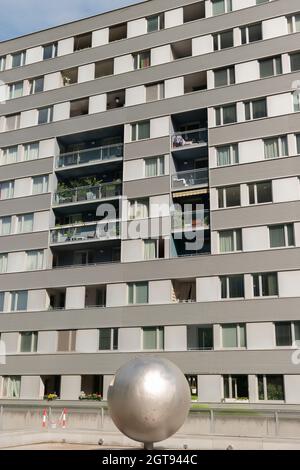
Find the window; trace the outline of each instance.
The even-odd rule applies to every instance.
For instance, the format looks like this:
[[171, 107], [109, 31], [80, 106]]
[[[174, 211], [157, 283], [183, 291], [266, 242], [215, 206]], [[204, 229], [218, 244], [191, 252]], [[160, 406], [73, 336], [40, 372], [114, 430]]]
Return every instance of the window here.
[[0, 200], [10, 199], [14, 197], [14, 181], [5, 181], [7, 182], [0, 183]]
[[31, 271], [39, 270], [43, 269], [44, 261], [44, 250], [31, 250], [33, 251], [28, 251], [26, 252], [27, 258], [26, 270]]
[[237, 144], [233, 144], [233, 145], [224, 146], [217, 148], [217, 165], [218, 167], [230, 165], [234, 165], [239, 163], [239, 149]]
[[284, 384], [284, 379], [282, 375], [257, 375], [258, 385], [258, 394], [259, 400], [266, 401], [285, 401]]
[[49, 123], [53, 121], [53, 106], [49, 106], [49, 107], [42, 108], [38, 110], [38, 125], [45, 124]]
[[0, 256], [0, 273], [5, 273], [7, 272], [8, 262], [8, 256], [7, 252], [6, 254], [1, 253]]
[[31, 160], [38, 159], [39, 155], [39, 143], [37, 142], [33, 143], [25, 144], [24, 147], [24, 160], [26, 161]]
[[256, 5], [258, 5], [270, 2], [271, 1], [273, 0], [256, 0]]
[[226, 105], [219, 107], [215, 108], [216, 118], [216, 126], [224, 125], [229, 124], [236, 123], [237, 121], [237, 115], [236, 104], [231, 104], [233, 105]]
[[288, 247], [295, 246], [295, 241], [294, 228], [293, 224], [284, 224], [280, 225], [270, 226], [269, 228], [270, 244], [270, 248]]
[[256, 23], [258, 24], [251, 25], [244, 27], [241, 28], [241, 34], [242, 44], [246, 44], [261, 40], [263, 39], [262, 32], [262, 23]]
[[20, 335], [20, 352], [23, 353], [30, 353], [37, 352], [38, 333], [36, 332], [22, 332]]
[[74, 51], [78, 51], [92, 47], [92, 33], [86, 33], [74, 37]]
[[290, 347], [294, 345], [299, 346], [300, 334], [300, 322], [298, 321], [296, 322], [281, 322], [275, 323], [275, 327], [276, 345], [278, 347]]
[[288, 32], [291, 33], [300, 32], [300, 14], [298, 14], [288, 17]]
[[165, 92], [164, 82], [148, 85], [146, 85], [146, 102], [150, 102], [160, 100], [165, 98]]
[[300, 70], [300, 53], [295, 53], [297, 54], [290, 54], [291, 70], [292, 72]]
[[241, 202], [240, 191], [240, 186], [230, 186], [232, 187], [220, 188], [218, 190], [218, 207], [220, 208], [224, 208], [240, 206]]
[[232, 11], [232, 0], [212, 0], [212, 10], [213, 16], [215, 16], [221, 14], [227, 13]]
[[245, 102], [245, 119], [248, 120], [260, 119], [261, 118], [267, 117], [267, 102], [266, 98], [262, 99], [256, 100]]
[[248, 400], [249, 398], [248, 376], [244, 375], [226, 375], [223, 377], [224, 391], [224, 400]]
[[33, 213], [28, 213], [30, 214], [24, 214], [17, 216], [17, 233], [28, 233], [33, 231], [33, 227], [34, 215]]
[[60, 352], [73, 352], [75, 351], [76, 341], [76, 333], [78, 333], [74, 330], [64, 330], [62, 331], [58, 331], [58, 344], [57, 351]]
[[10, 216], [0, 217], [0, 236], [10, 235], [11, 234], [12, 222], [12, 217]]
[[229, 67], [220, 69], [214, 71], [214, 77], [215, 85], [216, 89], [218, 87], [227, 86], [235, 84], [235, 68], [233, 67]]
[[44, 91], [44, 77], [38, 77], [40, 78], [35, 78], [29, 81], [29, 92], [30, 94], [34, 94], [39, 93]]
[[75, 100], [70, 102], [70, 118], [72, 118], [89, 114], [89, 99], [87, 98], [83, 98], [85, 99]]
[[259, 61], [260, 69], [260, 78], [264, 78], [279, 75], [283, 73], [282, 68], [282, 61], [281, 56], [276, 56], [276, 57], [265, 59], [263, 59]]
[[238, 251], [242, 251], [242, 231], [241, 229], [237, 229], [235, 230], [231, 230], [223, 231], [219, 233], [219, 249], [220, 253], [233, 252]]
[[149, 158], [145, 159], [145, 175], [146, 177], [150, 177], [163, 176], [165, 173], [165, 158], [164, 156], [161, 156], [157, 157]]
[[163, 259], [165, 256], [165, 252], [164, 241], [163, 237], [158, 239], [144, 240], [144, 260], [146, 260]]
[[131, 128], [132, 134], [132, 141], [136, 141], [150, 138], [150, 121], [143, 121], [145, 122], [141, 122], [133, 124], [132, 124]]
[[209, 326], [204, 325], [202, 326], [190, 325], [192, 326], [187, 326], [187, 350], [213, 350], [214, 346], [213, 335], [213, 327], [209, 325]]
[[256, 204], [269, 203], [273, 201], [272, 182], [268, 181], [270, 182], [265, 182], [249, 184], [248, 186], [249, 194], [249, 204], [252, 205]]
[[9, 85], [9, 99], [12, 99], [17, 98], [23, 96], [23, 81], [19, 82]]
[[23, 52], [17, 52], [19, 53], [12, 54], [12, 68], [19, 67], [25, 65], [25, 58], [26, 56], [25, 51], [21, 51]]
[[51, 59], [57, 57], [57, 53], [58, 47], [57, 42], [53, 43], [43, 46], [43, 60], [46, 60]]
[[143, 219], [148, 218], [149, 214], [149, 200], [147, 199], [137, 199], [139, 200], [135, 200], [129, 201], [129, 218], [130, 220], [139, 219]]
[[241, 325], [231, 324], [226, 325], [222, 325], [222, 344], [223, 348], [246, 348], [246, 325], [240, 324]]
[[27, 310], [28, 296], [28, 292], [26, 291], [16, 291], [11, 293], [11, 310], [12, 312], [17, 311], [25, 311]]
[[20, 114], [21, 113], [17, 114], [6, 116], [6, 131], [11, 131], [16, 130], [20, 128]]
[[16, 398], [20, 398], [21, 381], [21, 377], [19, 376], [4, 376], [3, 379], [2, 394], [2, 398], [10, 398], [8, 399]]
[[264, 297], [277, 296], [279, 295], [278, 288], [278, 278], [277, 273], [264, 273], [262, 274], [257, 274], [253, 275], [253, 281], [254, 297]]
[[3, 312], [4, 310], [4, 306], [5, 294], [4, 292], [0, 292], [0, 312]]
[[297, 154], [300, 154], [300, 134], [298, 134], [297, 136], [296, 134], [297, 149]]
[[48, 192], [48, 175], [44, 175], [42, 176], [37, 176], [32, 178], [33, 184], [33, 188], [32, 193], [33, 195], [37, 194], [46, 193]]
[[11, 146], [13, 147], [9, 147], [2, 150], [1, 157], [1, 165], [4, 165], [16, 163], [18, 158], [18, 146]]
[[145, 327], [142, 329], [143, 333], [143, 350], [163, 350], [164, 348], [164, 328], [162, 327]]
[[294, 91], [292, 95], [293, 99], [294, 112], [299, 112], [300, 110], [300, 95], [299, 91]]
[[157, 31], [164, 29], [164, 15], [162, 14], [160, 15], [154, 15], [147, 18], [147, 32], [149, 33]]
[[283, 157], [288, 156], [289, 153], [288, 148], [288, 141], [287, 136], [282, 136], [274, 138], [266, 139], [264, 141], [265, 156], [265, 159], [269, 159]]
[[116, 328], [103, 328], [99, 330], [99, 350], [102, 351], [118, 350], [118, 329]]
[[233, 276], [225, 276], [220, 278], [221, 284], [221, 298], [223, 299], [236, 298], [244, 298], [244, 276], [242, 275], [237, 275]]
[[136, 70], [146, 68], [151, 66], [151, 55], [150, 51], [145, 51], [135, 54], [133, 54], [133, 60], [134, 70]]
[[234, 46], [233, 35], [233, 30], [229, 30], [231, 31], [227, 31], [220, 33], [216, 34], [213, 36], [214, 50], [215, 51], [221, 50], [227, 48], [229, 48]]
[[4, 71], [6, 67], [6, 58], [7, 57], [3, 56], [1, 57], [0, 58], [0, 72]]
[[138, 283], [129, 283], [128, 286], [128, 303], [132, 305], [137, 304], [147, 304], [148, 302], [148, 282], [140, 282]]

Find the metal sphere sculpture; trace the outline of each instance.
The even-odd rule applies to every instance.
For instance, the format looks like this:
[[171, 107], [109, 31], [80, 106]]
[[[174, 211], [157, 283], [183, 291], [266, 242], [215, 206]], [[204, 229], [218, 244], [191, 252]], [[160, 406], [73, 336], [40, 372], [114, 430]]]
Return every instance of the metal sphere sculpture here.
[[152, 443], [163, 441], [176, 433], [186, 420], [190, 406], [190, 390], [187, 380], [179, 368], [170, 361], [154, 357], [140, 357], [131, 361], [119, 369], [108, 391], [108, 404], [112, 421], [122, 433], [133, 440], [144, 443], [146, 448], [152, 448]]

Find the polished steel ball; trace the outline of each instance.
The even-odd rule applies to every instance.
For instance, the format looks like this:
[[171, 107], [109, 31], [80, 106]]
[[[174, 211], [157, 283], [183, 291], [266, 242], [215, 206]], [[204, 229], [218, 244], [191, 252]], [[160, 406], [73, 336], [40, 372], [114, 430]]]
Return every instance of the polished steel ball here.
[[154, 357], [141, 357], [131, 361], [119, 369], [108, 391], [108, 402], [111, 418], [119, 430], [128, 437], [136, 441], [146, 443], [153, 443], [163, 441], [176, 433], [186, 420], [190, 406], [190, 390], [187, 380], [179, 368], [170, 361]]

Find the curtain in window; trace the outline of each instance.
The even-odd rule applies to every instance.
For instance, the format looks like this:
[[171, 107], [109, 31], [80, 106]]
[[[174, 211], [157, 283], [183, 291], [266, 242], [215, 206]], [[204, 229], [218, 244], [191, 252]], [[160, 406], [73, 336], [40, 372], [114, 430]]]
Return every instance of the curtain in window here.
[[26, 232], [32, 232], [33, 230], [33, 216], [32, 214], [28, 214], [28, 215], [23, 216], [23, 231]]
[[8, 398], [19, 398], [20, 396], [21, 381], [20, 377], [5, 377], [4, 382], [4, 386], [3, 395]]
[[149, 52], [145, 52], [140, 54], [140, 68], [145, 68], [150, 66], [150, 54]]
[[7, 254], [1, 254], [0, 257], [0, 272], [3, 273], [7, 272], [7, 268], [8, 258]]
[[36, 159], [38, 158], [39, 148], [39, 144], [37, 143], [33, 143], [35, 144], [28, 144], [24, 146], [24, 156], [25, 160], [29, 160]]
[[30, 270], [38, 270], [43, 268], [43, 259], [44, 255], [43, 251], [33, 251], [31, 252], [27, 252], [27, 269]]
[[3, 150], [3, 155], [2, 159], [1, 164], [9, 164], [16, 163], [17, 161], [18, 146], [13, 146], [13, 147], [5, 148], [7, 149]]
[[222, 327], [223, 347], [226, 348], [233, 348], [238, 347], [237, 328], [235, 325], [227, 325]]
[[42, 177], [34, 177], [33, 180], [33, 194], [38, 194], [42, 193], [47, 192], [48, 188], [48, 177], [44, 176], [40, 176]]
[[2, 236], [9, 235], [11, 232], [11, 218], [12, 217], [8, 216], [0, 219], [0, 235], [4, 235]]
[[22, 311], [27, 309], [28, 292], [26, 291], [20, 291], [18, 292], [13, 292], [11, 295], [11, 310], [14, 311]]
[[265, 141], [265, 157], [266, 159], [270, 159], [279, 157], [279, 144], [278, 139], [269, 139]]
[[8, 181], [0, 184], [0, 199], [9, 199], [13, 197], [14, 189], [14, 183], [10, 181]]
[[223, 166], [230, 165], [231, 163], [230, 151], [230, 147], [229, 146], [227, 147], [223, 147], [218, 149], [217, 152], [217, 156], [218, 166]]
[[234, 232], [232, 231], [228, 231], [220, 233], [220, 251], [221, 253], [230, 252], [234, 251]]
[[151, 260], [156, 259], [156, 240], [146, 240], [144, 243], [144, 259], [147, 260]]

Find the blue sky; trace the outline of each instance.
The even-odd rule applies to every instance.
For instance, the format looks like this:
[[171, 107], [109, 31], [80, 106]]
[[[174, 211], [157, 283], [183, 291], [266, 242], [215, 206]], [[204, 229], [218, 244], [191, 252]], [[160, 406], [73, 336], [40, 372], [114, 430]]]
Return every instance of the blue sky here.
[[45, 0], [0, 0], [0, 41], [2, 41], [26, 34], [35, 31], [47, 28], [75, 20], [139, 2], [141, 0]]

